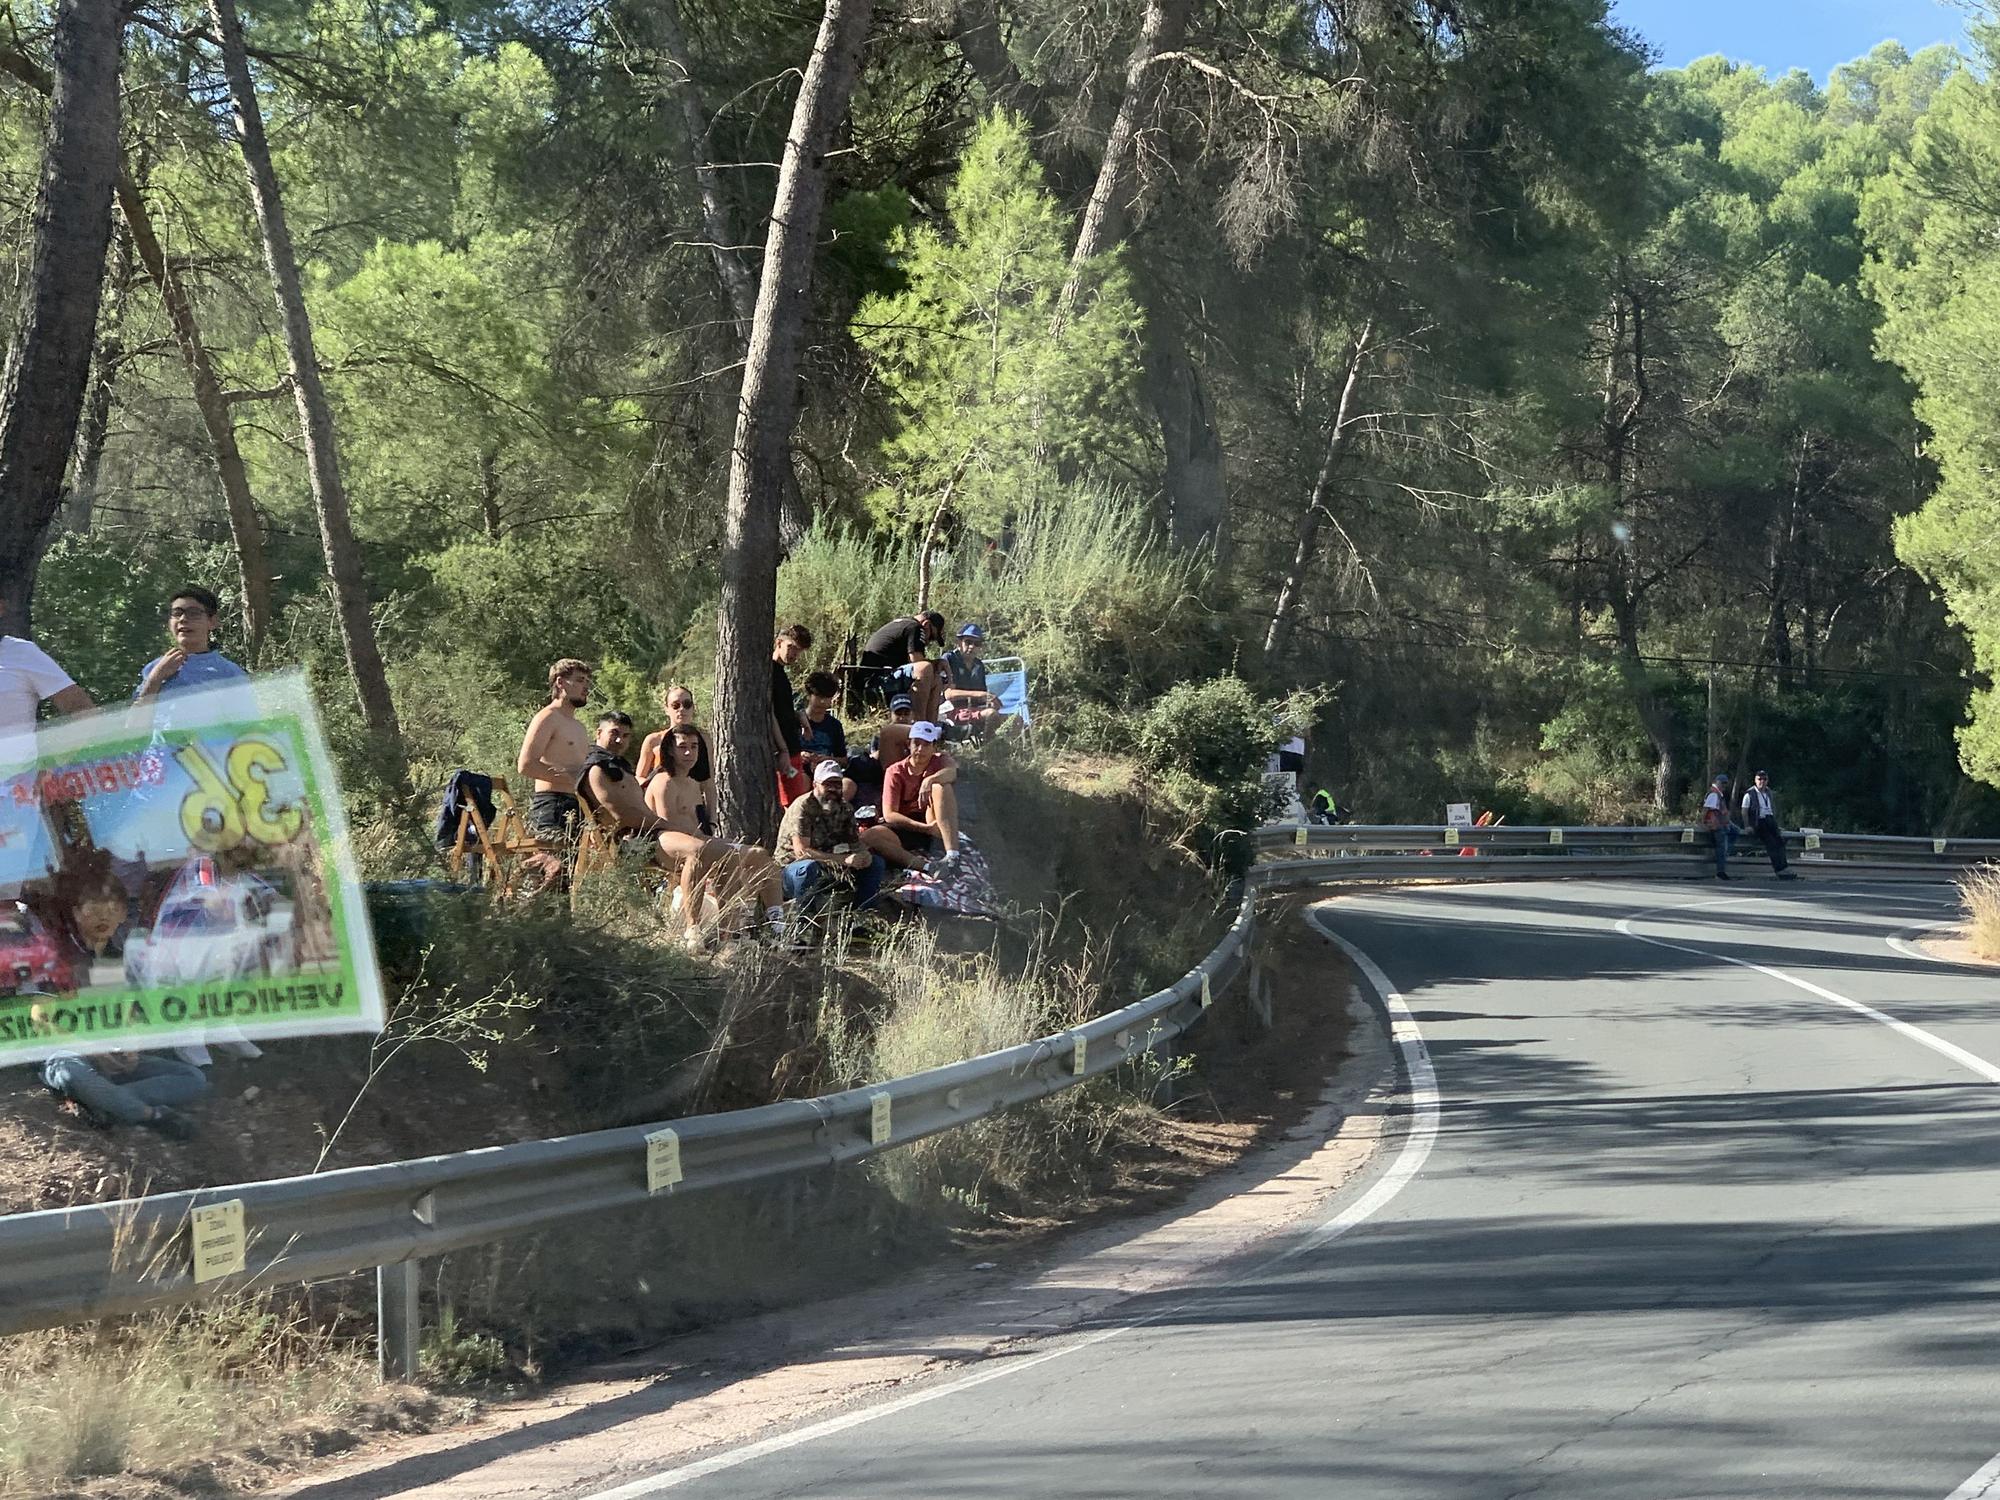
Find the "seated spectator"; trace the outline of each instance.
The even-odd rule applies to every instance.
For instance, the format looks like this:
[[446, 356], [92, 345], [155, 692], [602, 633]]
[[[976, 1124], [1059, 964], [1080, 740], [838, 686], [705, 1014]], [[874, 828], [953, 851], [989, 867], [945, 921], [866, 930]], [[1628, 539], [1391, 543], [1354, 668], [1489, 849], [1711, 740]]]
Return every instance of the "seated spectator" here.
[[802, 719], [804, 753], [808, 768], [816, 771], [819, 764], [828, 760], [843, 761], [847, 758], [847, 741], [843, 723], [831, 710], [840, 693], [839, 683], [832, 674], [821, 671], [809, 674], [805, 683], [806, 705]]
[[39, 707], [47, 702], [60, 714], [84, 712], [95, 706], [92, 699], [49, 655], [27, 639], [10, 635], [0, 635], [0, 737], [34, 729]]
[[45, 1086], [60, 1099], [73, 1102], [89, 1120], [101, 1125], [142, 1125], [175, 1139], [186, 1139], [194, 1134], [194, 1124], [179, 1108], [200, 1098], [208, 1090], [207, 1080], [199, 1067], [180, 1060], [126, 1051], [112, 1051], [85, 1055], [66, 1053], [47, 1058], [40, 1071]]
[[546, 843], [571, 844], [579, 834], [581, 811], [576, 789], [593, 742], [576, 719], [576, 711], [586, 703], [592, 683], [592, 669], [578, 659], [560, 659], [549, 668], [550, 701], [531, 719], [517, 758], [517, 773], [532, 778], [534, 789], [526, 819], [531, 830]]
[[913, 697], [919, 718], [933, 720], [940, 714], [943, 697], [942, 675], [929, 657], [929, 645], [942, 643], [947, 622], [937, 611], [926, 611], [919, 615], [895, 618], [878, 629], [868, 639], [860, 654], [860, 664], [886, 675], [889, 694], [905, 690]]
[[692, 689], [676, 683], [665, 690], [663, 701], [668, 717], [668, 727], [647, 736], [640, 754], [637, 774], [642, 785], [662, 771], [667, 737], [673, 729], [693, 728], [699, 740], [701, 751], [692, 774], [692, 780], [701, 788], [702, 798], [696, 809], [699, 826], [704, 834], [713, 835], [714, 825], [707, 798], [713, 775], [713, 752], [705, 733], [694, 724], [695, 701]]
[[884, 770], [903, 759], [908, 753], [910, 727], [918, 718], [912, 698], [906, 694], [898, 694], [890, 700], [891, 722], [882, 726], [871, 746], [871, 754]]
[[577, 784], [583, 800], [593, 808], [606, 808], [616, 817], [621, 836], [655, 832], [659, 823], [648, 807], [641, 786], [623, 755], [632, 740], [632, 718], [620, 710], [607, 710], [597, 720], [594, 745], [584, 762], [584, 773]]
[[956, 767], [950, 756], [937, 749], [943, 731], [933, 722], [920, 720], [909, 727], [909, 754], [885, 772], [882, 807], [883, 821], [907, 851], [926, 856], [941, 848], [944, 858], [933, 868], [946, 872], [958, 863], [959, 832], [955, 789]]
[[784, 923], [783, 888], [780, 871], [770, 856], [760, 849], [738, 845], [703, 834], [695, 812], [701, 793], [691, 774], [701, 753], [701, 736], [690, 726], [671, 729], [660, 773], [645, 785], [645, 803], [660, 825], [657, 835], [665, 868], [678, 871], [683, 913], [691, 940], [698, 939], [706, 895], [713, 891], [720, 909], [727, 912], [734, 902], [754, 893], [773, 935], [782, 935]]
[[856, 906], [865, 910], [873, 904], [886, 872], [886, 859], [866, 846], [844, 792], [841, 761], [826, 759], [815, 769], [813, 793], [794, 802], [784, 818], [777, 844], [786, 898], [800, 903], [807, 912], [821, 907], [837, 885], [851, 885]]
[[944, 661], [947, 680], [944, 691], [947, 722], [964, 736], [974, 738], [1003, 729], [1017, 721], [1004, 711], [997, 696], [988, 691], [986, 669], [983, 662], [984, 632], [977, 623], [967, 622], [960, 630], [956, 649], [946, 654]]
[[173, 648], [146, 665], [133, 696], [135, 702], [247, 677], [245, 669], [216, 650], [214, 639], [219, 623], [220, 603], [217, 596], [206, 588], [190, 585], [177, 590], [168, 603], [165, 620]]
[[810, 792], [803, 750], [803, 728], [788, 670], [810, 649], [813, 637], [807, 626], [794, 623], [777, 633], [773, 649], [771, 729], [777, 764], [777, 785], [781, 807]]

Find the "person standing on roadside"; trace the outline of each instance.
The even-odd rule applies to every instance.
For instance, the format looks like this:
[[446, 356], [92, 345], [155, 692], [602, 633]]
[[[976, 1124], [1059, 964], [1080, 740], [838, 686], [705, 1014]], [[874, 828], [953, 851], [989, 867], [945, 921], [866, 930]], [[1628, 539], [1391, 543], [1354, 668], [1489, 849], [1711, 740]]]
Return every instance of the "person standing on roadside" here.
[[1755, 775], [1753, 787], [1745, 792], [1741, 805], [1744, 825], [1764, 843], [1776, 878], [1784, 880], [1796, 879], [1796, 873], [1789, 870], [1782, 829], [1779, 822], [1775, 800], [1771, 791], [1768, 772], [1760, 770]]
[[220, 618], [220, 600], [211, 590], [189, 584], [177, 590], [169, 600], [165, 618], [172, 648], [146, 666], [133, 696], [135, 702], [171, 695], [249, 676], [242, 666], [222, 654], [214, 642]]
[[1701, 826], [1709, 832], [1713, 844], [1716, 878], [1720, 880], [1732, 879], [1727, 870], [1727, 864], [1739, 833], [1729, 807], [1729, 780], [1727, 775], [1718, 773], [1714, 778], [1702, 805]]
[[49, 703], [60, 714], [84, 712], [95, 706], [92, 699], [48, 654], [29, 640], [11, 635], [0, 635], [0, 738], [34, 729], [40, 704]]

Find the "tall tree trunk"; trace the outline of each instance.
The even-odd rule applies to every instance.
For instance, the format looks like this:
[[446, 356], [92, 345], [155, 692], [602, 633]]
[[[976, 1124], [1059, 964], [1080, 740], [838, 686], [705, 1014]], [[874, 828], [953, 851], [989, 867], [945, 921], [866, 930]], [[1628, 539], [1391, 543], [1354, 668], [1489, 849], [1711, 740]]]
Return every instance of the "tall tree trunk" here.
[[817, 232], [825, 197], [827, 150], [856, 83], [873, 0], [827, 0], [815, 47], [798, 95], [782, 160], [747, 353], [731, 462], [718, 619], [716, 738], [718, 747], [717, 813], [724, 830], [738, 838], [767, 839], [775, 828], [774, 764], [768, 726], [771, 709], [769, 661], [773, 639], [780, 510], [797, 412], [796, 376], [805, 317], [809, 311]]
[[1212, 401], [1177, 320], [1157, 304], [1148, 312], [1143, 370], [1145, 390], [1160, 427], [1164, 460], [1164, 491], [1170, 537], [1183, 550], [1212, 545], [1219, 559], [1226, 549], [1226, 493], [1223, 450]]
[[1122, 188], [1134, 153], [1141, 122], [1156, 96], [1159, 55], [1176, 48], [1184, 35], [1193, 0], [1147, 0], [1139, 36], [1127, 61], [1124, 92], [1107, 138], [1092, 192], [1084, 212], [1073, 253], [1070, 272], [1060, 297], [1056, 323], [1060, 326], [1074, 308], [1086, 262], [1117, 244], [1124, 231]]
[[751, 335], [757, 296], [757, 286], [739, 245], [733, 217], [719, 177], [709, 157], [711, 128], [696, 82], [691, 55], [681, 22], [678, 0], [653, 0], [650, 9], [664, 53], [682, 76], [674, 92], [688, 137], [692, 171], [695, 178], [712, 262], [738, 327], [738, 338], [747, 346]]
[[160, 293], [173, 338], [189, 376], [195, 403], [206, 433], [221, 490], [238, 565], [243, 615], [245, 665], [256, 666], [272, 620], [273, 588], [263, 520], [257, 508], [235, 431], [232, 413], [204, 340], [189, 292], [163, 250], [141, 192], [128, 173], [119, 174], [118, 201], [141, 265]]
[[120, 70], [125, 13], [123, 0], [62, 0], [56, 15], [52, 54], [53, 83], [34, 213], [25, 292], [0, 384], [0, 632], [30, 635], [35, 574], [63, 494], [64, 477], [82, 409], [112, 224], [112, 197], [119, 159]]
[[313, 493], [348, 664], [354, 677], [364, 723], [375, 736], [387, 761], [401, 762], [400, 730], [372, 623], [368, 595], [339, 466], [333, 415], [321, 376], [297, 264], [251, 74], [234, 0], [210, 0], [266, 263], [284, 331], [290, 381], [296, 401]]
[[[739, 345], [747, 351], [752, 335], [758, 291], [727, 197], [710, 157], [711, 127], [698, 85], [680, 16], [678, 0], [659, 0], [650, 8], [664, 53], [683, 77], [675, 93], [689, 141], [690, 163], [696, 182], [712, 262], [735, 323]], [[784, 473], [780, 510], [780, 556], [787, 555], [812, 527], [813, 514], [789, 462]]]
[[1263, 649], [1266, 658], [1276, 658], [1288, 643], [1292, 615], [1314, 552], [1322, 518], [1329, 514], [1326, 504], [1327, 493], [1345, 447], [1360, 373], [1368, 353], [1374, 323], [1366, 322], [1349, 347], [1334, 419], [1327, 435], [1320, 464], [1305, 507], [1298, 520], [1293, 560], [1282, 582], [1270, 617]]
[[[255, 505], [222, 386], [213, 369], [188, 293], [164, 253], [143, 198], [129, 172], [120, 169], [117, 180], [117, 202], [138, 260], [161, 294], [173, 336], [190, 375], [194, 396], [208, 436], [222, 489], [238, 566], [244, 621], [244, 662], [255, 667], [272, 614], [272, 581], [266, 554], [263, 521]], [[48, 74], [18, 49], [0, 46], [0, 68], [47, 95], [53, 86]]]
[[65, 530], [86, 535], [91, 529], [103, 455], [107, 443], [118, 375], [124, 358], [123, 327], [134, 266], [133, 248], [129, 229], [120, 229], [115, 236], [115, 249], [87, 393], [83, 418], [73, 456], [63, 519]]

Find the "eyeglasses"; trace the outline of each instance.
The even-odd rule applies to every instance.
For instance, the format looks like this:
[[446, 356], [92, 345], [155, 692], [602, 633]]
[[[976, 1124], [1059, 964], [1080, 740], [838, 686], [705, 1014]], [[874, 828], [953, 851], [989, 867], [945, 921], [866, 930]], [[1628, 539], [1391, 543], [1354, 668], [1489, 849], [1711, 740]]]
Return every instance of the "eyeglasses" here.
[[166, 612], [166, 619], [170, 621], [209, 618], [209, 612], [204, 608], [198, 607], [171, 607]]

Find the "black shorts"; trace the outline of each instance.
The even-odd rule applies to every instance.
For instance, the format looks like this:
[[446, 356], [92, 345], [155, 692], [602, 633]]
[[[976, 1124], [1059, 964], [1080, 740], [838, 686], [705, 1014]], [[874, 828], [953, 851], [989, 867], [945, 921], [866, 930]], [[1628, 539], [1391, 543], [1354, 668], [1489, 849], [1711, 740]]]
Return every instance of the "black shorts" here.
[[527, 818], [529, 829], [539, 837], [573, 842], [579, 837], [581, 825], [581, 804], [575, 795], [538, 789], [531, 798]]
[[936, 851], [937, 842], [931, 835], [896, 826], [893, 830], [905, 850], [917, 854], [930, 854]]

